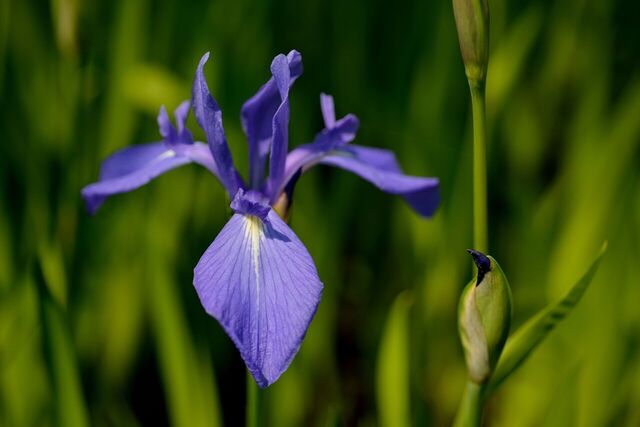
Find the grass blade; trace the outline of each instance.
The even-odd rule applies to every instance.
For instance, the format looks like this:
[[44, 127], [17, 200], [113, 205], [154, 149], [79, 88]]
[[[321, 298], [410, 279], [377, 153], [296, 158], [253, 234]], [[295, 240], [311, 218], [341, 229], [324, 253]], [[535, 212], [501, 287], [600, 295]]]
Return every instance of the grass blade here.
[[379, 352], [377, 370], [377, 394], [380, 426], [395, 426], [399, 427], [411, 425], [410, 417], [409, 342], [409, 309], [411, 305], [411, 297], [407, 292], [403, 292], [396, 299], [391, 309], [384, 331]]
[[66, 317], [60, 306], [43, 287], [40, 295], [45, 354], [49, 369], [53, 390], [55, 410], [58, 426], [84, 427], [89, 425], [89, 417], [81, 385], [80, 374], [73, 342]]
[[532, 352], [544, 339], [571, 311], [581, 299], [592, 280], [598, 268], [600, 262], [607, 248], [606, 241], [602, 246], [598, 255], [588, 270], [561, 300], [548, 306], [530, 319], [513, 334], [507, 341], [504, 352], [489, 385], [488, 394], [494, 390], [514, 371], [525, 361]]

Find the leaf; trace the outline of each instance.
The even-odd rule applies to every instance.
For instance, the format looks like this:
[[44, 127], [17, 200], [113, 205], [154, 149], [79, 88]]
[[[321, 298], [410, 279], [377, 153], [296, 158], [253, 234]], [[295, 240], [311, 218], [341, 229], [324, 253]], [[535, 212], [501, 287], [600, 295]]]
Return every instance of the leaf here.
[[58, 426], [80, 427], [89, 426], [89, 418], [85, 400], [82, 390], [77, 358], [67, 319], [60, 306], [42, 286], [41, 298], [41, 317], [43, 327], [45, 356], [48, 364], [52, 385]]
[[[147, 269], [150, 279], [145, 283], [150, 312], [150, 324], [158, 357], [159, 368], [163, 383], [170, 425], [178, 427], [217, 427], [222, 425], [220, 407], [214, 373], [207, 346], [198, 347], [190, 329], [178, 286], [173, 277], [172, 272], [176, 267], [172, 263], [174, 249], [178, 238], [176, 233], [165, 232], [161, 238], [156, 237], [157, 231], [165, 223], [165, 217], [156, 216], [148, 220], [148, 242], [155, 242], [147, 252]], [[165, 203], [160, 203], [157, 210], [166, 212]]]
[[395, 300], [388, 317], [381, 341], [376, 372], [377, 401], [379, 413], [379, 426], [411, 426], [409, 400], [410, 402], [409, 355], [409, 309], [412, 303], [410, 293], [402, 292]]
[[561, 300], [548, 306], [535, 315], [516, 331], [507, 341], [503, 354], [493, 375], [488, 388], [488, 394], [495, 390], [501, 383], [525, 361], [532, 352], [546, 337], [571, 311], [581, 299], [598, 269], [599, 264], [607, 248], [606, 241], [602, 246], [598, 255], [588, 270]]
[[518, 17], [491, 54], [488, 73], [491, 77], [487, 81], [487, 107], [490, 111], [488, 116], [495, 116], [499, 109], [505, 106], [505, 101], [512, 90], [523, 78], [523, 74], [527, 71], [526, 64], [532, 53], [542, 28], [543, 16], [540, 4], [532, 4], [530, 8]]
[[[148, 287], [151, 313], [151, 322], [159, 363], [160, 373], [164, 384], [164, 388], [171, 425], [179, 427], [206, 426], [220, 426], [220, 410], [212, 367], [205, 362], [203, 357], [199, 354], [189, 330], [182, 305], [179, 298], [176, 283], [172, 281], [170, 272], [164, 268], [158, 268], [151, 273], [153, 278]], [[155, 260], [164, 259], [153, 254], [150, 259]]]

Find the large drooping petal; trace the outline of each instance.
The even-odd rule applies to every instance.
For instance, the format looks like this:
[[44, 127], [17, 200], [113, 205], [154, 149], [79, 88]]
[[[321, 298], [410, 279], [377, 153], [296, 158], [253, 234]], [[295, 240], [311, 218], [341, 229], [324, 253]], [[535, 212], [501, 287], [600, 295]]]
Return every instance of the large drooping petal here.
[[349, 114], [336, 122], [333, 98], [329, 95], [321, 94], [321, 108], [326, 128], [317, 135], [313, 143], [303, 145], [293, 150], [287, 157], [283, 182], [279, 189], [280, 193], [297, 174], [304, 172], [314, 165], [323, 164], [342, 168], [351, 172], [370, 182], [383, 191], [402, 196], [413, 209], [423, 216], [432, 216], [439, 202], [438, 179], [404, 175], [393, 153], [387, 150], [349, 144], [355, 137], [359, 123], [355, 116]]
[[234, 166], [232, 156], [227, 144], [226, 138], [222, 122], [222, 113], [217, 103], [210, 93], [208, 87], [204, 74], [203, 68], [209, 57], [208, 51], [201, 59], [197, 68], [194, 80], [192, 94], [192, 102], [194, 114], [199, 125], [205, 132], [210, 149], [218, 170], [221, 183], [232, 197], [242, 185], [240, 178]]
[[259, 386], [265, 387], [276, 381], [290, 363], [297, 352], [318, 305], [323, 289], [312, 259], [304, 246], [290, 228], [271, 209], [264, 222], [255, 216], [235, 213], [201, 258], [194, 271], [194, 284], [201, 302], [207, 312], [218, 320], [237, 347], [246, 364]]
[[370, 182], [384, 192], [401, 196], [420, 215], [427, 217], [433, 215], [439, 203], [439, 183], [438, 178], [420, 177], [405, 175], [389, 162], [391, 153], [385, 150], [371, 148], [354, 145], [348, 145], [329, 153], [320, 159], [319, 163], [338, 167], [351, 172]]
[[314, 165], [319, 164], [334, 166], [352, 172], [373, 184], [382, 191], [392, 194], [402, 196], [409, 205], [422, 216], [431, 216], [435, 211], [439, 203], [438, 179], [405, 175], [400, 168], [394, 154], [387, 150], [350, 144], [343, 145], [330, 150], [324, 150], [322, 146], [312, 142], [299, 147], [289, 153], [286, 170], [287, 170], [285, 183], [294, 177], [297, 172], [305, 172]]
[[137, 189], [163, 173], [189, 163], [194, 162], [204, 166], [217, 176], [217, 170], [207, 146], [200, 142], [172, 146], [163, 141], [153, 143], [131, 146], [118, 151], [104, 161], [101, 167], [99, 181], [82, 188], [82, 194], [90, 213], [95, 213], [107, 197]]
[[[259, 90], [259, 91], [244, 104], [241, 111], [242, 125], [249, 142], [249, 163], [250, 167], [249, 182], [251, 188], [260, 188], [264, 175], [265, 161], [270, 150], [274, 126], [274, 117], [283, 102], [275, 77], [271, 77]], [[290, 76], [289, 85], [290, 87], [303, 72], [301, 54], [293, 49], [286, 57]]]
[[201, 165], [208, 169], [214, 176], [219, 177], [217, 166], [207, 145], [199, 142], [194, 142], [191, 132], [184, 126], [189, 110], [189, 101], [184, 101], [175, 109], [175, 115], [177, 128], [172, 124], [163, 105], [160, 109], [157, 120], [160, 132], [164, 141], [131, 146], [118, 151], [106, 159], [101, 166], [99, 181], [83, 188], [82, 193], [90, 213], [95, 213], [107, 197], [136, 189], [163, 173], [185, 164], [193, 162]]

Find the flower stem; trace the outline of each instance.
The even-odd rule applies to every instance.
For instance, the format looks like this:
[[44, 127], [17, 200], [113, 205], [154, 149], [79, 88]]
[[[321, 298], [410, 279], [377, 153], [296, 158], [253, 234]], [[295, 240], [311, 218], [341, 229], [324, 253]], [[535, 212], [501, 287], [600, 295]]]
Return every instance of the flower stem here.
[[469, 80], [471, 94], [473, 122], [473, 194], [474, 240], [474, 249], [484, 253], [488, 253], [488, 231], [487, 208], [487, 182], [486, 159], [486, 123], [485, 100], [485, 86], [484, 81], [475, 81]]
[[259, 407], [259, 390], [257, 385], [251, 374], [247, 370], [246, 387], [246, 427], [258, 427], [259, 423], [258, 421]]
[[479, 427], [481, 424], [483, 401], [483, 396], [484, 386], [468, 380], [465, 391], [454, 422], [454, 427]]

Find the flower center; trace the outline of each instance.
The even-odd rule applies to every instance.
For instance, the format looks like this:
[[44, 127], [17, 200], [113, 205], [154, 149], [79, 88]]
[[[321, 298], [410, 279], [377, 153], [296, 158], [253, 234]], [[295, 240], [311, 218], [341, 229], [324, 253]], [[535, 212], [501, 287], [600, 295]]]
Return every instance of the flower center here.
[[256, 217], [268, 224], [268, 215], [271, 209], [267, 198], [260, 192], [253, 190], [246, 191], [239, 188], [230, 206], [233, 211], [244, 215]]

